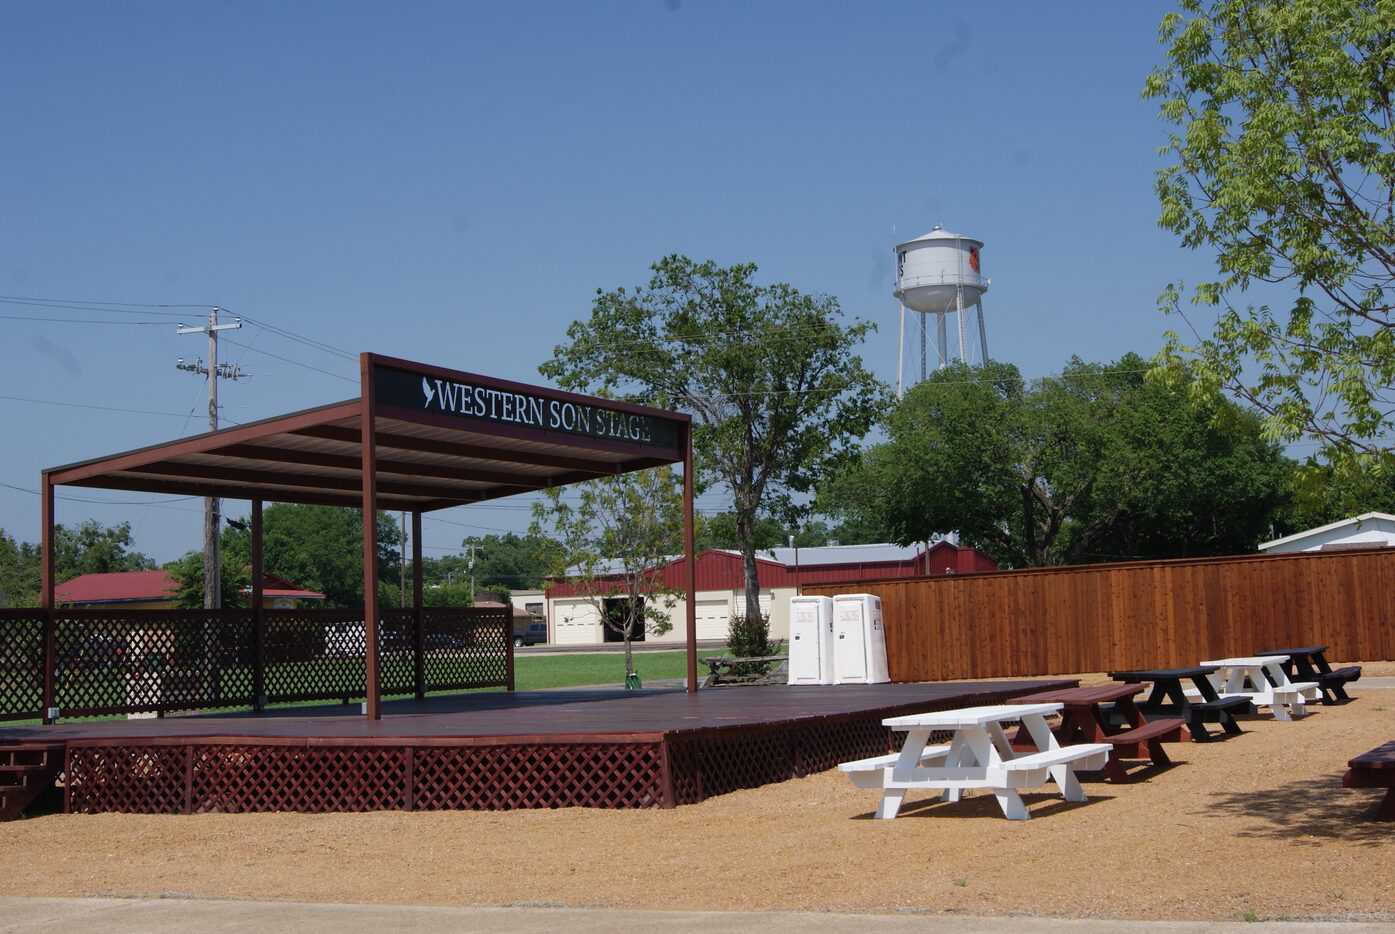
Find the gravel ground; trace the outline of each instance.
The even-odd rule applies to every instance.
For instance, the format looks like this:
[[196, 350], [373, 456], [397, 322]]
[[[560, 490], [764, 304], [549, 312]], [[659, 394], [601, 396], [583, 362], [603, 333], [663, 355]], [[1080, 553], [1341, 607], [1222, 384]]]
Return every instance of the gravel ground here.
[[[877, 798], [832, 771], [668, 811], [552, 811], [162, 816], [49, 814], [4, 825], [0, 832], [0, 896], [158, 896], [427, 905], [529, 905], [691, 910], [790, 909], [889, 913], [914, 912], [1090, 918], [1233, 920], [1350, 918], [1395, 920], [1395, 825], [1370, 820], [1381, 792], [1340, 787], [1346, 760], [1395, 737], [1395, 689], [1364, 689], [1357, 682], [1350, 705], [1315, 708], [1305, 720], [1282, 724], [1265, 715], [1246, 721], [1246, 734], [1219, 743], [1170, 745], [1173, 768], [1144, 770], [1141, 781], [1127, 785], [1087, 782], [1090, 801], [1073, 805], [1045, 792], [1024, 796], [1034, 820], [1009, 823], [986, 793], [951, 806], [912, 793], [895, 822], [871, 821]], [[1395, 674], [1395, 663], [1367, 665], [1369, 676]]]

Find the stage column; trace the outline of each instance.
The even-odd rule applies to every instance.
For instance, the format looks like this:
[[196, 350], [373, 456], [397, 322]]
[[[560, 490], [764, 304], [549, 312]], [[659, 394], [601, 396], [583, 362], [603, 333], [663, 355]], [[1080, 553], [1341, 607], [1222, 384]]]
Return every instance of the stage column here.
[[377, 509], [375, 415], [372, 354], [364, 353], [360, 356], [361, 384], [360, 410], [362, 499], [365, 660], [365, 717], [371, 720], [380, 720], [380, 686], [378, 664], [379, 623], [377, 551]]
[[684, 545], [686, 560], [685, 584], [686, 590], [687, 687], [688, 694], [698, 691], [697, 678], [696, 627], [696, 579], [695, 556], [694, 489], [694, 473], [692, 439], [693, 435], [692, 425], [690, 421], [684, 430]]
[[425, 675], [423, 629], [422, 515], [420, 511], [413, 511], [411, 523], [413, 573], [412, 579], [413, 593], [413, 610], [414, 679], [417, 699], [422, 701], [425, 696]]
[[48, 473], [43, 472], [41, 486], [41, 546], [40, 605], [43, 611], [43, 626], [42, 723], [51, 725], [56, 719], [56, 696], [55, 669], [56, 665], [55, 640], [56, 623], [54, 598], [54, 488]]
[[251, 501], [250, 527], [251, 545], [251, 586], [253, 681], [253, 706], [258, 713], [266, 707], [265, 668], [264, 569], [262, 514], [263, 502], [259, 499]]

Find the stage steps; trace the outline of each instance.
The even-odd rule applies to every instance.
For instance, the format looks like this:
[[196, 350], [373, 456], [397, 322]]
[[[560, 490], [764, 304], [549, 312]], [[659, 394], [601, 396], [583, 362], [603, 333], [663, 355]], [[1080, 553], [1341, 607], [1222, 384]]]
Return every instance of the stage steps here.
[[61, 744], [37, 743], [31, 744], [0, 745], [0, 822], [19, 818], [25, 808], [39, 796], [51, 787], [64, 765], [65, 746]]

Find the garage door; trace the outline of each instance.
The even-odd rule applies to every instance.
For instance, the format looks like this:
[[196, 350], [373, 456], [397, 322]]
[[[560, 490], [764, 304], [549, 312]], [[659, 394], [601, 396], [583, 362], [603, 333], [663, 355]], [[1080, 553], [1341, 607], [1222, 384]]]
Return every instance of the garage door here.
[[725, 641], [728, 636], [730, 613], [730, 602], [726, 599], [719, 600], [698, 600], [696, 604], [696, 638], [701, 641]]

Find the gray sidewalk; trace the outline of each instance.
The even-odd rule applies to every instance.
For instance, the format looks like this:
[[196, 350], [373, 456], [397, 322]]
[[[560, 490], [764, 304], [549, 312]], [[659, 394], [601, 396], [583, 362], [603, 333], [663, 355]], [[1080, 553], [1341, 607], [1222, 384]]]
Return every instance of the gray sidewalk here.
[[414, 934], [444, 934], [448, 932], [496, 932], [500, 934], [611, 934], [692, 929], [769, 934], [841, 933], [876, 934], [998, 934], [1064, 934], [1069, 931], [1174, 934], [1281, 931], [1287, 934], [1359, 934], [1395, 931], [1395, 922], [1325, 921], [1192, 922], [1092, 920], [897, 914], [891, 915], [779, 912], [686, 912], [545, 908], [440, 908], [185, 899], [0, 898], [0, 931], [33, 934], [67, 934], [75, 930], [94, 930], [116, 934], [182, 934], [186, 931], [233, 932], [295, 931], [299, 934], [352, 934], [356, 932], [410, 932]]

